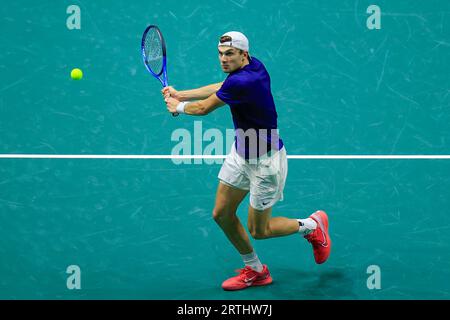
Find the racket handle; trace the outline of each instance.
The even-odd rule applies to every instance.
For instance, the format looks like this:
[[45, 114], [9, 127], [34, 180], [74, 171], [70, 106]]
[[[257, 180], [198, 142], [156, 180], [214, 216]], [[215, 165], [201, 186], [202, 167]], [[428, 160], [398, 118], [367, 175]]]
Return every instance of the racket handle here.
[[[172, 113], [173, 118], [174, 117], [176, 117], [180, 114], [177, 112], [176, 112]], [[163, 87], [167, 87], [169, 85], [167, 84]]]

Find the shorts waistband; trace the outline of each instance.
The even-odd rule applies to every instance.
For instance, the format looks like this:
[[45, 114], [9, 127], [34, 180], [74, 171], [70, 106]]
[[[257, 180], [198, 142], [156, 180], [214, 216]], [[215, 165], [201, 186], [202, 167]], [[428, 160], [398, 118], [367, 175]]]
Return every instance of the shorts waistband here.
[[256, 158], [249, 159], [245, 159], [241, 156], [239, 155], [246, 163], [257, 162], [270, 158], [280, 152], [284, 150], [284, 145], [282, 148], [278, 150], [274, 150], [272, 149], [270, 150], [266, 153]]

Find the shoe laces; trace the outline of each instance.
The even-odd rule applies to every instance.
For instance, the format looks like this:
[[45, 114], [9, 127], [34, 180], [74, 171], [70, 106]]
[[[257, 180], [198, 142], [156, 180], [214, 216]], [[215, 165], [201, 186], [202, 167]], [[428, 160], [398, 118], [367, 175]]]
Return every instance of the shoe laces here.
[[236, 269], [235, 272], [238, 273], [239, 277], [243, 279], [247, 278], [251, 278], [257, 272], [250, 267], [249, 266], [245, 266], [245, 267], [240, 269]]
[[318, 228], [312, 232], [304, 237], [309, 243], [313, 244], [322, 243], [323, 241], [323, 240], [319, 238], [319, 234], [321, 234], [321, 230]]

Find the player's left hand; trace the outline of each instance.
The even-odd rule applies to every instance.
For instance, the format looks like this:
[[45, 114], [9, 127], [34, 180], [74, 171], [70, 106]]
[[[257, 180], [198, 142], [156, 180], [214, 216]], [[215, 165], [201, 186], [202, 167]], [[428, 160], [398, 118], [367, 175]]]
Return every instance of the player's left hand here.
[[180, 101], [174, 98], [170, 97], [165, 97], [164, 101], [165, 100], [168, 112], [173, 113], [175, 113], [177, 107], [180, 102]]

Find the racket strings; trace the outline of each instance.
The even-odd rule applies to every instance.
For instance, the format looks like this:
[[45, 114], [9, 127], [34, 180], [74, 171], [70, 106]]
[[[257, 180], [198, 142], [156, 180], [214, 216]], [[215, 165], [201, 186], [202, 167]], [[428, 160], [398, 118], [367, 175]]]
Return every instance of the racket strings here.
[[146, 63], [155, 74], [159, 74], [162, 70], [163, 64], [163, 56], [162, 43], [160, 38], [158, 34], [155, 30], [150, 30], [147, 35], [145, 39], [145, 49]]

